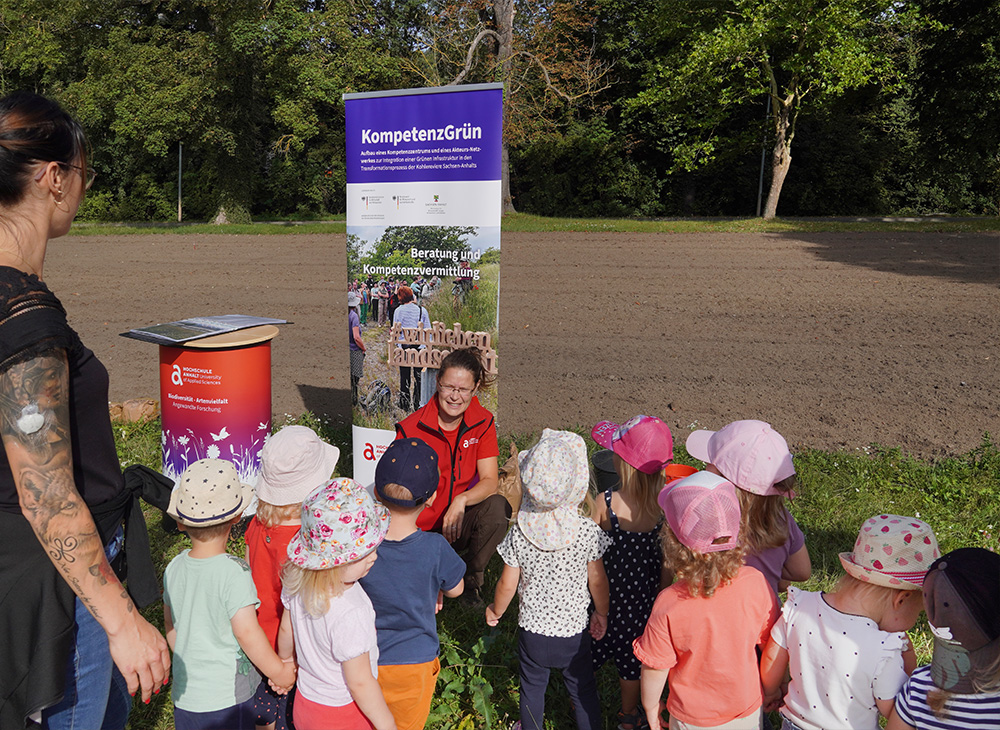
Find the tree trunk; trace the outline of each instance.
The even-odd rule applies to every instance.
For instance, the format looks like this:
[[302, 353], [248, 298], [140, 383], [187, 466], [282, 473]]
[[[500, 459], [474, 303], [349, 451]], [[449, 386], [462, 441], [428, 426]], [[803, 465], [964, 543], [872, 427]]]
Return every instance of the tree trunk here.
[[502, 144], [501, 157], [501, 210], [502, 214], [512, 213], [516, 212], [512, 199], [510, 188], [510, 171], [508, 146], [505, 140]]
[[[498, 49], [498, 59], [504, 85], [504, 121], [507, 122], [507, 109], [509, 102], [510, 77], [512, 69], [513, 51], [513, 34], [514, 4], [513, 0], [494, 0], [493, 6], [497, 32], [499, 36]], [[502, 143], [501, 160], [501, 197], [502, 213], [514, 213], [515, 211], [510, 190], [510, 177], [509, 150], [506, 138], [506, 122], [503, 127], [505, 137]]]
[[772, 179], [765, 206], [763, 218], [769, 220], [776, 217], [776, 210], [783, 185], [791, 164], [791, 151], [792, 135], [790, 131], [790, 107], [781, 101], [775, 101], [775, 120], [776, 136], [775, 143], [772, 153]]

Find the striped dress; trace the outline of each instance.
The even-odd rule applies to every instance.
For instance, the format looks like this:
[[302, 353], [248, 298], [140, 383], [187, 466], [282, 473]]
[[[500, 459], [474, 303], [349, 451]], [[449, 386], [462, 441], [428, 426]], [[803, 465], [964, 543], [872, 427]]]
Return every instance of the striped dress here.
[[917, 668], [896, 696], [895, 709], [900, 718], [909, 725], [919, 730], [986, 730], [990, 728], [1000, 728], [1000, 692], [984, 694], [955, 694], [950, 696], [944, 708], [944, 717], [937, 717], [927, 704], [927, 694], [935, 689], [928, 666]]

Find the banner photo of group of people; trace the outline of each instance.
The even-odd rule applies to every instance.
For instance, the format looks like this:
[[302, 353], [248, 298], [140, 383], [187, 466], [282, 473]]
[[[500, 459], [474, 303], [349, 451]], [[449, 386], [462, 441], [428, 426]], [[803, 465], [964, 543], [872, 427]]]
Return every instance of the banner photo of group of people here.
[[[502, 84], [473, 85], [352, 94], [346, 94], [348, 331], [353, 412], [354, 479], [370, 487], [377, 461], [395, 435], [395, 424], [428, 403], [435, 395], [438, 368], [443, 358], [455, 348], [476, 347], [488, 371], [496, 376], [500, 261]], [[481, 404], [496, 413], [497, 389], [478, 394]]]

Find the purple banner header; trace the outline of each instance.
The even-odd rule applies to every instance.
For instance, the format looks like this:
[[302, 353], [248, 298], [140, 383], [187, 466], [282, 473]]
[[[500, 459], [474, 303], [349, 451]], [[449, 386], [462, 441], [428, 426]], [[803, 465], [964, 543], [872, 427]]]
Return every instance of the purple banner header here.
[[458, 86], [444, 93], [406, 94], [346, 99], [346, 129], [347, 183], [446, 181], [472, 181], [499, 180], [501, 175], [502, 88], [464, 90]]

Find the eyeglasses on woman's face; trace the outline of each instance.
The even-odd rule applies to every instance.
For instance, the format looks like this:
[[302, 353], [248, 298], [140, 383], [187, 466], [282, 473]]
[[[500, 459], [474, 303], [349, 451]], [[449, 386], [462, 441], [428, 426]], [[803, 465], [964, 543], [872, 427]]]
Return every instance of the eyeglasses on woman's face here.
[[[70, 163], [61, 161], [54, 161], [60, 166], [74, 169], [78, 171], [85, 182], [84, 189], [89, 190], [92, 186], [97, 175], [96, 170], [90, 166], [84, 167]], [[35, 177], [36, 181], [40, 180], [46, 171], [44, 167]], [[53, 162], [51, 161], [42, 161], [45, 162]]]
[[89, 190], [92, 186], [95, 180], [97, 173], [95, 169], [89, 166], [85, 168], [69, 163], [58, 163], [61, 165], [72, 168], [78, 171], [85, 182], [85, 190]]
[[469, 398], [475, 390], [475, 388], [456, 387], [439, 383], [438, 388], [443, 395], [456, 395], [463, 399]]

